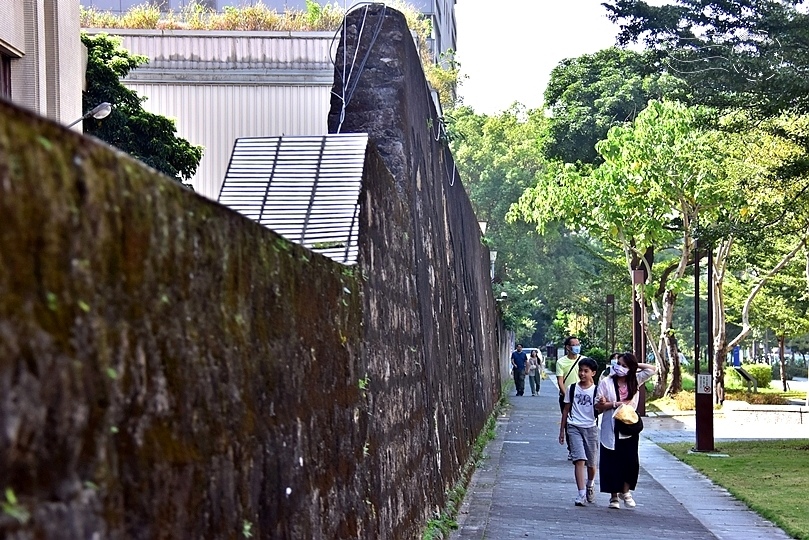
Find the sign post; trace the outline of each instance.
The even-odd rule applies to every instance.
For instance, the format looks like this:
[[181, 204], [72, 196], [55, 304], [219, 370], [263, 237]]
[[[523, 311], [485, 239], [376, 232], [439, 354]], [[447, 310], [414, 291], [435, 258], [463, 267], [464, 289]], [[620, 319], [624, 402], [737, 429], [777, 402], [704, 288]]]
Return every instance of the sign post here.
[[694, 297], [695, 311], [694, 334], [695, 351], [694, 366], [697, 385], [695, 397], [696, 442], [694, 450], [700, 452], [710, 452], [714, 450], [713, 418], [713, 389], [712, 362], [710, 357], [712, 353], [713, 325], [713, 311], [712, 307], [713, 289], [711, 281], [712, 263], [712, 254], [709, 249], [708, 264], [708, 353], [707, 373], [701, 373], [700, 342], [699, 338], [700, 320], [700, 297], [699, 292], [700, 274], [698, 249], [694, 249]]

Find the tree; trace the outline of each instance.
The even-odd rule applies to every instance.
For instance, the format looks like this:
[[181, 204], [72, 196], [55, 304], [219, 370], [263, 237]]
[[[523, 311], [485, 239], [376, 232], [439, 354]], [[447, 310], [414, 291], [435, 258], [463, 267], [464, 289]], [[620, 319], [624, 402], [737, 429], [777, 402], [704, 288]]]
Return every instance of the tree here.
[[[675, 393], [681, 389], [679, 362], [672, 330], [674, 307], [677, 296], [684, 287], [687, 266], [693, 256], [698, 214], [709, 219], [720, 208], [739, 203], [738, 190], [727, 182], [718, 134], [700, 129], [700, 111], [675, 102], [652, 102], [632, 123], [611, 128], [606, 139], [595, 145], [604, 163], [589, 170], [567, 165], [558, 165], [525, 192], [509, 216], [535, 223], [541, 231], [556, 218], [553, 209], [559, 209], [567, 225], [579, 227], [603, 242], [616, 246], [624, 254], [626, 271], [645, 268], [650, 290], [634, 290], [642, 306], [648, 301], [658, 322], [656, 333], [645, 316], [644, 327], [659, 365], [655, 394], [659, 398], [664, 392]], [[668, 367], [665, 358], [672, 360], [674, 376], [671, 386], [667, 387]], [[655, 253], [663, 258], [662, 264], [654, 265]]]
[[686, 91], [684, 82], [661, 71], [653, 54], [610, 48], [595, 53], [561, 61], [553, 70], [544, 96], [546, 107], [550, 109], [549, 126], [549, 135], [545, 150], [548, 157], [570, 163], [580, 162], [587, 163], [600, 162], [601, 158], [595, 150], [595, 144], [604, 138], [611, 127], [633, 121], [652, 99], [685, 99]]
[[608, 17], [622, 28], [617, 40], [621, 44], [642, 41], [660, 53], [660, 60], [670, 72], [686, 80], [691, 86], [695, 102], [721, 108], [748, 109], [767, 117], [776, 116], [785, 111], [809, 113], [809, 78], [805, 77], [809, 64], [809, 15], [802, 8], [803, 0], [680, 0], [661, 6], [653, 6], [642, 0], [607, 0]]
[[530, 110], [516, 105], [496, 116], [478, 115], [470, 107], [461, 107], [448, 114], [448, 126], [454, 157], [479, 220], [489, 222], [485, 240], [491, 249], [497, 251], [497, 270], [494, 283], [496, 297], [506, 291], [507, 300], [500, 302], [506, 324], [517, 333], [517, 338], [526, 342], [534, 335], [534, 344], [545, 340], [545, 333], [556, 310], [587, 315], [589, 320], [599, 320], [595, 316], [603, 314], [603, 305], [595, 299], [604, 297], [604, 290], [615, 290], [607, 284], [615, 277], [607, 258], [601, 256], [599, 246], [560, 227], [541, 237], [532, 226], [523, 222], [506, 222], [505, 216], [510, 207], [549, 165], [542, 150], [547, 134], [547, 121], [541, 110]]
[[83, 93], [83, 108], [88, 111], [103, 101], [113, 105], [111, 114], [102, 121], [89, 118], [84, 121], [84, 131], [124, 151], [170, 177], [188, 180], [194, 175], [202, 155], [202, 147], [192, 145], [186, 140], [176, 136], [176, 128], [173, 120], [146, 111], [142, 108], [143, 98], [124, 86], [119, 80], [131, 70], [148, 61], [145, 57], [131, 54], [121, 47], [120, 39], [103, 34], [92, 36], [82, 32], [81, 40], [88, 49], [87, 88]]

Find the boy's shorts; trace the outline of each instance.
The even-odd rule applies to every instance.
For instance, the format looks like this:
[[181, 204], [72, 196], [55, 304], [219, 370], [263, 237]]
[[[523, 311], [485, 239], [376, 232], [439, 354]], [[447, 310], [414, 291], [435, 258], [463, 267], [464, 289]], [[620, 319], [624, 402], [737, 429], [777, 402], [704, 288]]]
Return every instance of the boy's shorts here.
[[586, 459], [588, 467], [597, 467], [598, 437], [598, 426], [588, 427], [583, 427], [567, 424], [567, 432], [571, 455], [574, 462]]

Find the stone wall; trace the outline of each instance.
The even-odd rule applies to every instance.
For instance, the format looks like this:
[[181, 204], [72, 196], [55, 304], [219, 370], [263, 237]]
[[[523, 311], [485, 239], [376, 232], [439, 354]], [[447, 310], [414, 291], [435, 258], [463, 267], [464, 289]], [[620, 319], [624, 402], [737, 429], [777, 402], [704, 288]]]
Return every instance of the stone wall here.
[[0, 489], [11, 488], [30, 517], [25, 525], [5, 514], [0, 517], [0, 536], [15, 538], [237, 538], [246, 527], [263, 538], [361, 538], [371, 510], [366, 504], [369, 474], [363, 452], [367, 438], [366, 397], [357, 382], [367, 372], [362, 359], [362, 291], [355, 272], [287, 242], [275, 234], [151, 171], [124, 155], [4, 104], [0, 104], [0, 381]]
[[[446, 490], [460, 480], [474, 443], [500, 393], [497, 326], [488, 278], [488, 262], [473, 213], [445, 149], [427, 134], [428, 121], [417, 112], [411, 94], [401, 89], [386, 96], [400, 99], [412, 113], [400, 127], [412, 155], [399, 166], [388, 158], [397, 141], [380, 138], [368, 149], [361, 212], [360, 259], [351, 269], [295, 246], [241, 216], [195, 194], [108, 147], [0, 101], [0, 499], [9, 489], [17, 499], [0, 514], [0, 536], [7, 538], [240, 538], [249, 533], [256, 538], [415, 538], [446, 499]], [[402, 66], [415, 72], [412, 43], [408, 38]], [[402, 33], [394, 16], [394, 30], [377, 41], [380, 45]]]
[[[423, 522], [444, 500], [437, 496], [459, 479], [459, 470], [470, 456], [473, 443], [500, 394], [500, 342], [490, 281], [488, 253], [482, 243], [478, 223], [448, 150], [416, 50], [402, 14], [379, 3], [351, 11], [339, 44], [329, 125], [330, 132], [367, 132], [396, 183], [390, 186], [369, 183], [363, 223], [368, 242], [360, 263], [369, 280], [365, 322], [367, 342], [381, 344], [367, 351], [372, 383], [372, 411], [383, 401], [389, 404], [382, 422], [371, 427], [374, 446], [389, 448], [389, 455], [377, 453], [382, 499], [374, 506], [383, 510], [378, 537], [409, 538], [417, 532], [414, 523]], [[398, 506], [411, 509], [405, 520], [398, 519]], [[389, 535], [383, 531], [384, 522], [393, 530]]]

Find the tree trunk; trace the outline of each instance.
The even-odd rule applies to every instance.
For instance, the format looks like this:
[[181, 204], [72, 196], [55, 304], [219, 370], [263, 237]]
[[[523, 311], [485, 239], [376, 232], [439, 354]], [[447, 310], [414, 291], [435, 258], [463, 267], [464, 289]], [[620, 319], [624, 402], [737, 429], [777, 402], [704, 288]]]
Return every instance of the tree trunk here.
[[665, 349], [664, 340], [662, 336], [654, 350], [656, 358], [656, 365], [657, 369], [655, 382], [652, 395], [653, 399], [657, 399], [664, 396], [666, 393], [669, 369], [668, 363], [660, 352]]
[[709, 282], [709, 286], [714, 287], [713, 301], [713, 321], [710, 321], [711, 335], [708, 339], [713, 339], [714, 351], [713, 366], [714, 388], [714, 403], [722, 404], [725, 398], [724, 375], [724, 366], [729, 348], [727, 343], [726, 320], [724, 306], [723, 281], [726, 262], [730, 248], [730, 244], [723, 244], [717, 251], [717, 255], [714, 267], [714, 273]]
[[778, 342], [779, 355], [780, 371], [781, 371], [780, 375], [783, 391], [786, 392], [788, 388], [787, 385], [786, 369], [785, 352], [785, 337], [786, 336], [782, 335], [777, 336]]
[[670, 396], [682, 391], [682, 380], [681, 371], [679, 367], [679, 356], [676, 349], [676, 342], [673, 336], [672, 328], [673, 314], [676, 298], [676, 294], [670, 290], [665, 290], [663, 298], [663, 314], [661, 322], [661, 335], [663, 344], [664, 352], [661, 356], [660, 364], [665, 365], [667, 369], [671, 365], [672, 380], [665, 389], [665, 395]]

